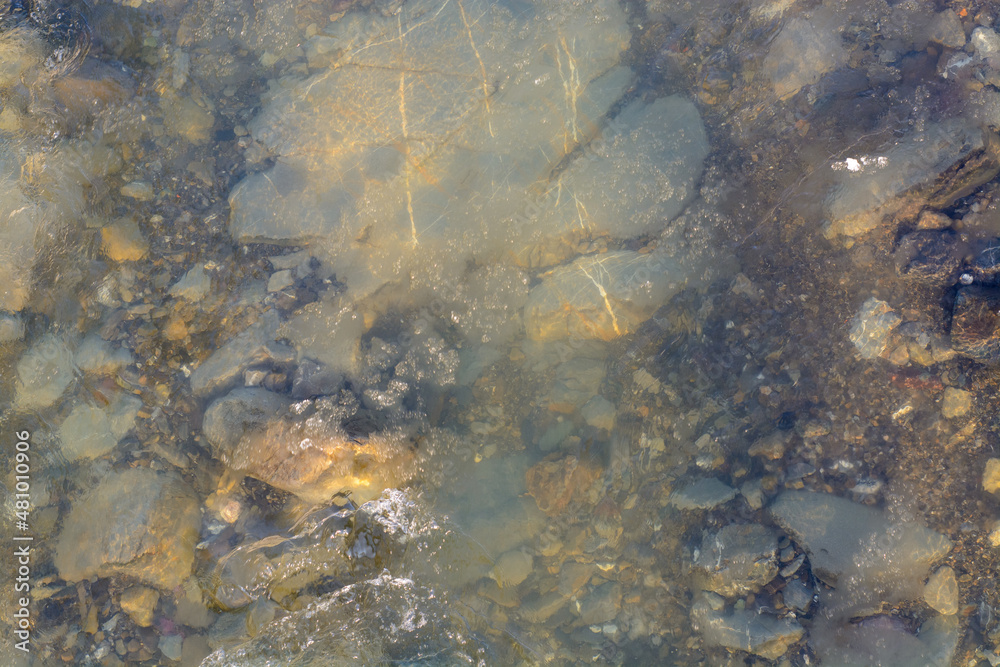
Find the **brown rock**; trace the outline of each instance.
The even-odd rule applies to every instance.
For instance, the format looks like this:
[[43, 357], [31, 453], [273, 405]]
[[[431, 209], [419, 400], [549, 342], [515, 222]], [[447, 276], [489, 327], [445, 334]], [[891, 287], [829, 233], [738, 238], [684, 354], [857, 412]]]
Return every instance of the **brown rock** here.
[[183, 340], [188, 334], [188, 330], [184, 321], [181, 317], [174, 315], [168, 322], [164, 330], [164, 334], [167, 339], [173, 341]]
[[768, 459], [776, 460], [783, 457], [789, 436], [788, 432], [775, 431], [759, 439], [749, 448], [748, 453], [751, 456], [756, 456]]
[[136, 261], [145, 257], [149, 249], [149, 245], [147, 241], [142, 235], [135, 220], [129, 217], [124, 217], [101, 229], [101, 251], [110, 259], [117, 262]]
[[548, 515], [560, 514], [572, 501], [581, 499], [590, 487], [600, 476], [602, 472], [601, 467], [594, 462], [582, 459], [572, 454], [559, 459], [548, 458], [531, 467], [526, 473], [526, 481], [528, 492], [535, 500], [539, 508]]
[[131, 586], [122, 593], [120, 603], [121, 608], [141, 627], [148, 627], [152, 625], [154, 610], [159, 598], [159, 594], [156, 590], [143, 586]]
[[171, 590], [186, 579], [191, 571], [201, 520], [199, 502], [193, 491], [176, 474], [161, 474], [148, 469], [131, 469], [112, 473], [77, 501], [66, 518], [57, 542], [54, 563], [63, 579], [73, 582], [98, 576], [125, 575], [163, 590]]
[[585, 563], [572, 562], [564, 564], [559, 573], [559, 579], [558, 590], [564, 597], [568, 598], [576, 594], [590, 579], [597, 570], [596, 566], [592, 563]]

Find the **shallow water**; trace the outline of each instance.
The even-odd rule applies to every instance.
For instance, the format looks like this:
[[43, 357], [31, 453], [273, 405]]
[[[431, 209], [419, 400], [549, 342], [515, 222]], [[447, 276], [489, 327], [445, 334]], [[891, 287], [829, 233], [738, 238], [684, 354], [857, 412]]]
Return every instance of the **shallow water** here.
[[994, 367], [1000, 360], [996, 179], [1000, 166], [1000, 49], [995, 8], [983, 3], [605, 1], [107, 0], [97, 3], [36, 3], [31, 14], [10, 10], [0, 24], [0, 355], [4, 475], [3, 664], [984, 665], [999, 663], [996, 574], [1000, 526]]

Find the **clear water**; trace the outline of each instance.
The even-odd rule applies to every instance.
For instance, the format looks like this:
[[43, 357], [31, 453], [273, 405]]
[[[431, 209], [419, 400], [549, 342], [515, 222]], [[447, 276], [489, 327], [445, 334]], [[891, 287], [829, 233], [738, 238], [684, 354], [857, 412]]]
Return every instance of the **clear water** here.
[[[93, 3], [11, 3], [0, 27], [0, 283], [0, 432], [4, 441], [3, 664], [345, 665], [349, 664], [996, 665], [995, 500], [981, 485], [997, 442], [991, 363], [950, 340], [961, 266], [988, 291], [998, 233], [990, 128], [1000, 124], [989, 35], [994, 8], [969, 3], [564, 1], [106, 0]], [[843, 526], [856, 571], [831, 575], [805, 535], [772, 510], [800, 489], [846, 498], [876, 513]], [[731, 523], [764, 530], [763, 579], [726, 592], [706, 579], [705, 556]], [[947, 249], [916, 269], [902, 237], [920, 226], [946, 231]], [[923, 586], [940, 565], [954, 570], [958, 609], [945, 614]], [[688, 485], [712, 478], [732, 491], [698, 509], [680, 499]], [[882, 323], [855, 318], [871, 297], [885, 303]], [[777, 633], [773, 644], [742, 646], [742, 632]], [[889, 536], [870, 544], [853, 532], [868, 523]]]

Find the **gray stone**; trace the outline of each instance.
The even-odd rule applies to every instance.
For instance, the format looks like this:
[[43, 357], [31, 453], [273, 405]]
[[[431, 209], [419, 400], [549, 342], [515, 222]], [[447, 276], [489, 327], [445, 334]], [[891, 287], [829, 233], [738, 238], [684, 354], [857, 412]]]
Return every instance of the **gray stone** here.
[[541, 436], [538, 441], [539, 450], [543, 452], [548, 452], [560, 446], [573, 431], [574, 427], [572, 420], [566, 419], [559, 419], [552, 424]]
[[238, 388], [226, 395], [217, 399], [206, 409], [203, 421], [202, 432], [217, 454], [227, 456], [234, 450], [242, 438], [254, 432], [262, 431], [266, 425], [284, 415], [292, 402], [287, 397], [259, 388]]
[[853, 320], [849, 335], [851, 341], [858, 350], [861, 356], [866, 359], [870, 359], [880, 356], [885, 349], [893, 329], [900, 324], [901, 318], [883, 301], [870, 297], [863, 305]]
[[96, 335], [90, 335], [85, 338], [78, 348], [75, 355], [75, 364], [81, 371], [101, 375], [112, 375], [119, 369], [133, 363], [133, 357], [128, 350], [120, 346], [114, 347]]
[[343, 375], [321, 364], [310, 359], [303, 359], [297, 366], [293, 375], [291, 393], [292, 397], [297, 400], [311, 398], [316, 396], [333, 394], [337, 391], [344, 379]]
[[0, 345], [22, 339], [25, 333], [25, 326], [21, 317], [15, 315], [5, 314], [0, 314]]
[[25, 308], [31, 288], [31, 272], [41, 245], [40, 240], [50, 223], [42, 208], [22, 192], [17, 175], [20, 171], [16, 150], [10, 150], [7, 146], [15, 146], [15, 142], [9, 142], [0, 153], [0, 181], [3, 185], [0, 197], [0, 310], [15, 312]]
[[143, 181], [133, 181], [121, 187], [120, 191], [122, 195], [141, 201], [151, 201], [154, 197], [154, 192], [151, 184]]
[[191, 388], [195, 395], [204, 397], [237, 382], [245, 370], [252, 365], [265, 364], [271, 365], [290, 364], [296, 360], [296, 352], [286, 345], [274, 341], [279, 325], [279, 316], [274, 310], [262, 314], [259, 320], [227, 342], [196, 368], [190, 377]]
[[913, 522], [894, 523], [879, 510], [831, 495], [804, 491], [785, 491], [772, 504], [770, 512], [775, 521], [795, 539], [809, 554], [813, 573], [835, 589], [825, 601], [834, 613], [847, 614], [863, 613], [879, 606], [883, 601], [891, 603], [917, 598], [922, 594], [924, 581], [931, 564], [948, 553], [952, 543], [947, 537]]
[[440, 590], [426, 588], [406, 577], [393, 577], [387, 572], [378, 577], [346, 585], [334, 592], [322, 596], [265, 626], [251, 639], [223, 645], [201, 663], [202, 667], [261, 667], [268, 664], [313, 666], [358, 664], [371, 665], [402, 661], [411, 663], [410, 656], [432, 656], [433, 664], [446, 665], [476, 664], [482, 652], [481, 639], [455, 618], [457, 609]]
[[531, 555], [523, 550], [518, 549], [506, 552], [497, 558], [490, 576], [494, 579], [501, 588], [515, 587], [522, 583], [531, 574], [533, 566], [533, 559]]
[[596, 396], [581, 407], [580, 412], [585, 421], [591, 426], [609, 431], [614, 427], [615, 412], [614, 405], [602, 396]]
[[763, 507], [764, 497], [762, 486], [760, 480], [751, 480], [744, 483], [740, 488], [740, 493], [744, 498], [751, 509], [758, 510]]
[[68, 461], [97, 458], [111, 451], [132, 427], [142, 404], [140, 399], [131, 395], [117, 394], [111, 404], [104, 408], [86, 404], [78, 404], [60, 425], [59, 436], [62, 443], [61, 451]]
[[580, 600], [578, 625], [594, 625], [610, 621], [615, 619], [620, 608], [622, 596], [622, 590], [621, 585], [615, 582], [608, 582], [597, 587]]
[[145, 468], [135, 468], [111, 474], [75, 502], [57, 539], [53, 561], [61, 577], [70, 583], [96, 576], [105, 577], [115, 575], [133, 578], [164, 591], [172, 591], [190, 575], [201, 522], [200, 505], [196, 495], [178, 475], [158, 473]]
[[564, 607], [569, 599], [556, 592], [551, 592], [541, 596], [537, 595], [529, 596], [520, 607], [520, 611], [522, 618], [529, 623], [534, 624], [540, 624], [545, 622]]
[[985, 60], [993, 60], [1000, 56], [1000, 35], [989, 28], [984, 26], [978, 26], [971, 34], [971, 43], [977, 56]]
[[211, 277], [206, 271], [204, 265], [197, 265], [191, 269], [183, 276], [170, 288], [169, 293], [172, 296], [184, 299], [191, 302], [196, 302], [204, 298], [211, 291]]
[[[560, 186], [574, 193], [565, 206], [556, 206], [553, 215], [545, 224], [566, 229], [560, 236], [568, 237], [581, 221], [581, 213], [595, 235], [610, 235], [617, 238], [629, 238], [658, 231], [664, 222], [676, 218], [697, 192], [695, 184], [701, 174], [703, 162], [708, 152], [707, 136], [696, 106], [681, 96], [667, 96], [650, 103], [638, 100], [625, 107], [599, 141], [589, 145], [587, 159], [574, 161], [560, 179]], [[537, 254], [534, 262], [526, 257], [521, 262], [530, 265], [546, 262]], [[632, 193], [628, 198], [620, 195], [625, 191]]]
[[775, 617], [767, 613], [742, 609], [726, 614], [723, 609], [722, 599], [711, 593], [702, 591], [695, 599], [690, 615], [692, 626], [700, 633], [707, 645], [748, 652], [774, 661], [784, 654], [790, 646], [801, 639], [805, 632], [803, 627], [791, 619]]
[[764, 61], [764, 71], [771, 81], [777, 96], [784, 99], [794, 96], [803, 86], [817, 83], [821, 76], [846, 64], [848, 56], [837, 27], [824, 20], [828, 12], [822, 12], [823, 17], [795, 18], [788, 21], [771, 43], [769, 52]]
[[270, 276], [267, 285], [267, 292], [277, 292], [293, 285], [295, 281], [291, 271], [286, 269], [284, 270], [277, 271]]
[[708, 510], [732, 500], [736, 495], [736, 491], [724, 483], [714, 478], [705, 478], [672, 493], [670, 497], [670, 504], [682, 510]]
[[337, 294], [332, 294], [328, 297], [307, 305], [278, 329], [278, 336], [288, 340], [295, 349], [300, 360], [310, 359], [319, 362], [330, 371], [344, 375], [354, 375], [360, 368], [359, 351], [360, 338], [364, 330], [364, 320], [354, 307]]
[[563, 565], [559, 572], [559, 579], [558, 590], [565, 598], [569, 598], [576, 594], [590, 579], [597, 571], [596, 565], [592, 563], [570, 562]]
[[929, 39], [949, 48], [960, 49], [965, 45], [966, 38], [961, 21], [953, 10], [946, 10], [936, 13], [929, 26]]
[[41, 409], [49, 406], [59, 399], [74, 377], [73, 355], [63, 338], [51, 333], [45, 335], [39, 340], [22, 356], [17, 365], [17, 393], [14, 404], [17, 409]]
[[[335, 62], [305, 77], [296, 75], [270, 81], [269, 98], [249, 127], [255, 139], [281, 158], [273, 169], [247, 177], [231, 191], [230, 233], [240, 241], [261, 240], [314, 244], [337, 269], [337, 276], [360, 298], [393, 280], [429, 284], [430, 279], [452, 281], [470, 258], [506, 252], [567, 231], [560, 223], [554, 231], [541, 224], [508, 224], [518, 216], [562, 222], [568, 218], [536, 215], [537, 200], [550, 201], [531, 187], [546, 182], [553, 166], [594, 135], [605, 113], [629, 84], [633, 73], [617, 64], [629, 41], [626, 16], [616, 2], [588, 0], [570, 5], [544, 0], [535, 11], [549, 18], [541, 22], [493, 3], [470, 0], [460, 5], [439, 0], [408, 2], [390, 17], [374, 13], [353, 13], [302, 47], [313, 55], [329, 47], [331, 37], [338, 43]], [[671, 188], [646, 187], [642, 200], [683, 198], [684, 183]], [[619, 178], [656, 180], [658, 163], [647, 164], [648, 174], [628, 163]], [[679, 152], [695, 138], [692, 127], [684, 137], [665, 132], [656, 146], [671, 145]], [[674, 169], [700, 171], [700, 160], [668, 162]], [[555, 185], [569, 196], [550, 199], [573, 210], [574, 193]], [[628, 204], [616, 194], [613, 202], [595, 193], [609, 209]], [[367, 245], [353, 242], [369, 234], [380, 242]], [[663, 222], [633, 207], [634, 216]], [[650, 142], [642, 141], [634, 150], [651, 150]], [[489, 193], [490, 207], [481, 206], [484, 193]], [[619, 142], [634, 140], [627, 131]], [[572, 84], [565, 78], [572, 63]], [[608, 140], [609, 153], [619, 144]]]
[[728, 598], [736, 597], [756, 592], [778, 573], [778, 565], [775, 557], [777, 546], [777, 536], [772, 529], [757, 524], [730, 524], [717, 532], [704, 534], [698, 556], [694, 563], [694, 575], [698, 586]]
[[158, 643], [158, 647], [164, 657], [172, 661], [178, 661], [181, 659], [183, 642], [183, 637], [178, 634], [161, 636]]
[[529, 339], [542, 341], [595, 339], [609, 341], [633, 331], [654, 312], [657, 307], [685, 287], [690, 279], [699, 273], [699, 255], [695, 253], [680, 253], [668, 243], [648, 253], [623, 250], [581, 257], [570, 264], [556, 268], [530, 292], [524, 311], [525, 326]]
[[958, 644], [960, 627], [957, 615], [948, 616], [938, 615], [924, 622], [915, 636], [898, 619], [884, 615], [877, 615], [853, 622], [833, 623], [816, 623], [810, 630], [809, 642], [824, 666], [849, 667], [860, 665], [876, 665], [888, 667], [948, 667], [953, 664], [953, 657]]
[[596, 394], [605, 375], [604, 353], [602, 348], [602, 354], [598, 356], [587, 354], [583, 356], [576, 356], [558, 365], [555, 372], [556, 378], [549, 395], [550, 408], [562, 412], [571, 412], [578, 407], [584, 404]]
[[[824, 233], [829, 239], [841, 235], [858, 236], [876, 228], [886, 216], [894, 215], [910, 202], [907, 195], [916, 187], [931, 183], [942, 173], [967, 156], [984, 147], [984, 137], [979, 125], [967, 119], [955, 118], [935, 123], [930, 123], [900, 139], [893, 138], [890, 144], [873, 148], [880, 157], [863, 163], [858, 160], [834, 164], [836, 182], [826, 199], [825, 205], [830, 223]], [[918, 198], [917, 204], [926, 204], [926, 198]]]
[[783, 600], [786, 606], [794, 610], [805, 612], [808, 611], [812, 604], [814, 595], [812, 588], [802, 581], [797, 579], [790, 580], [782, 591]]

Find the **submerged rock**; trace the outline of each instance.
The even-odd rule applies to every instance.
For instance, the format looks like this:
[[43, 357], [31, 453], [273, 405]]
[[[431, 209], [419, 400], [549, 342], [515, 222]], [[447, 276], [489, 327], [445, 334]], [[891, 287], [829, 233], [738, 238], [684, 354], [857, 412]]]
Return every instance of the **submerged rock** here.
[[255, 364], [279, 365], [293, 363], [296, 358], [295, 351], [284, 344], [275, 342], [280, 322], [278, 314], [273, 310], [265, 313], [253, 324], [227, 342], [199, 365], [190, 376], [191, 391], [197, 396], [207, 396], [235, 383], [244, 370]]
[[712, 593], [701, 592], [695, 600], [690, 613], [692, 626], [701, 634], [706, 644], [734, 650], [742, 650], [774, 661], [783, 655], [791, 645], [800, 640], [805, 633], [805, 629], [795, 621], [788, 618], [778, 618], [762, 611], [741, 609], [725, 613], [725, 604], [722, 598]]
[[0, 249], [0, 310], [17, 311], [24, 307], [29, 296], [31, 271], [39, 249], [36, 245], [39, 233], [46, 225], [41, 208], [32, 202], [23, 194], [15, 176], [16, 163], [0, 151]]
[[544, 341], [571, 339], [579, 340], [596, 339], [607, 341], [632, 332], [654, 312], [656, 308], [686, 284], [690, 267], [667, 249], [646, 253], [620, 251], [582, 257], [569, 265], [557, 268], [532, 290], [525, 307], [525, 327], [529, 338]]
[[56, 544], [54, 563], [61, 577], [70, 583], [96, 576], [124, 575], [165, 591], [171, 591], [190, 575], [201, 521], [199, 502], [195, 494], [177, 475], [158, 473], [148, 469], [137, 468], [111, 474], [76, 501], [64, 522]]
[[901, 323], [901, 318], [883, 301], [872, 297], [866, 300], [853, 320], [849, 334], [850, 339], [862, 357], [866, 359], [876, 358], [883, 353], [887, 345], [890, 334]]
[[923, 596], [926, 603], [934, 610], [944, 615], [952, 615], [957, 614], [959, 606], [959, 588], [955, 571], [951, 568], [946, 566], [938, 569], [929, 579], [924, 589]]
[[205, 412], [202, 428], [205, 437], [219, 456], [231, 456], [241, 439], [252, 433], [262, 431], [267, 424], [283, 416], [292, 403], [287, 397], [259, 388], [239, 388], [212, 402]]
[[399, 427], [355, 437], [344, 430], [342, 423], [354, 414], [352, 410], [329, 399], [303, 402], [290, 411], [291, 401], [261, 389], [239, 389], [213, 403], [206, 414], [205, 425], [206, 438], [215, 446], [215, 453], [232, 471], [253, 477], [295, 495], [309, 503], [327, 503], [337, 492], [350, 492], [362, 502], [376, 497], [384, 490], [406, 482], [417, 472], [417, 453], [407, 432]]
[[97, 458], [111, 451], [132, 427], [142, 404], [141, 400], [134, 396], [117, 394], [109, 405], [103, 408], [86, 404], [78, 404], [59, 427], [59, 436], [62, 443], [61, 451], [68, 461]]
[[0, 344], [9, 343], [23, 338], [25, 333], [25, 325], [23, 321], [20, 317], [13, 315], [0, 313]]
[[771, 43], [771, 47], [764, 61], [764, 70], [771, 81], [776, 95], [780, 98], [785, 99], [793, 96], [804, 86], [817, 83], [822, 75], [845, 65], [848, 59], [848, 53], [843, 44], [839, 29], [829, 10], [820, 9], [810, 18], [796, 18], [788, 21]]
[[329, 66], [304, 79], [297, 75], [274, 81], [262, 111], [249, 126], [254, 137], [282, 157], [275, 169], [245, 179], [231, 193], [230, 231], [239, 240], [308, 241], [331, 258], [341, 278], [361, 297], [388, 280], [461, 269], [471, 255], [506, 253], [513, 238], [534, 231], [529, 227], [505, 224], [537, 197], [536, 187], [564, 157], [596, 134], [602, 116], [627, 86], [631, 73], [616, 66], [630, 39], [625, 17], [617, 3], [600, 0], [536, 3], [526, 15], [512, 13], [502, 4], [475, 0], [459, 5], [439, 0], [408, 2], [392, 18], [361, 12], [349, 14], [312, 42], [336, 39], [338, 46]]
[[785, 491], [771, 504], [770, 512], [775, 521], [808, 552], [814, 574], [834, 588], [825, 601], [834, 613], [841, 616], [869, 612], [883, 602], [895, 603], [900, 601], [919, 598], [930, 566], [946, 555], [951, 547], [951, 540], [943, 535], [913, 522], [894, 523], [879, 510], [831, 495], [802, 491]]
[[954, 282], [968, 250], [967, 246], [960, 242], [957, 234], [950, 230], [939, 231], [935, 230], [919, 230], [905, 235], [901, 240], [894, 255], [897, 271], [905, 277], [933, 285], [943, 285]]
[[49, 406], [59, 399], [74, 377], [73, 355], [63, 338], [55, 334], [49, 333], [36, 342], [19, 360], [17, 366], [17, 393], [14, 403], [15, 407], [22, 409], [41, 409]]
[[773, 530], [760, 525], [748, 524], [731, 524], [717, 532], [704, 534], [698, 556], [694, 563], [694, 575], [699, 586], [729, 598], [756, 592], [778, 574], [778, 565], [775, 557], [777, 549], [777, 536]]
[[202, 662], [202, 667], [256, 667], [269, 663], [313, 665], [416, 663], [432, 659], [435, 664], [480, 664], [484, 659], [485, 651], [477, 638], [470, 635], [466, 623], [457, 611], [452, 611], [440, 591], [429, 589], [410, 579], [393, 577], [387, 573], [379, 577], [346, 586], [335, 592], [323, 596], [304, 607], [262, 628], [256, 637], [236, 647], [219, 649]]
[[736, 496], [737, 492], [729, 486], [716, 478], [704, 478], [675, 491], [670, 496], [670, 504], [682, 510], [708, 510], [730, 501]]
[[936, 616], [923, 623], [918, 634], [911, 633], [899, 620], [889, 616], [881, 615], [867, 618], [860, 622], [840, 625], [824, 623], [819, 623], [810, 629], [810, 643], [824, 666], [853, 667], [860, 665], [878, 665], [882, 667], [947, 667], [953, 664], [952, 660], [958, 644], [960, 627], [957, 615], [945, 616]]
[[916, 217], [922, 207], [946, 208], [957, 198], [968, 195], [977, 187], [995, 177], [1000, 167], [997, 155], [997, 138], [992, 134], [986, 134], [976, 125], [964, 119], [954, 118], [931, 124], [880, 149], [880, 155], [850, 160], [834, 165], [838, 180], [825, 201], [830, 223], [825, 232], [828, 239], [840, 236], [858, 236], [875, 229], [886, 216]]
[[952, 310], [951, 335], [952, 348], [959, 354], [981, 361], [992, 363], [1000, 361], [1000, 289], [973, 285], [959, 288]]
[[553, 455], [527, 469], [526, 482], [528, 492], [535, 500], [539, 509], [551, 516], [560, 515], [572, 502], [580, 500], [602, 473], [600, 466], [595, 462], [569, 454], [561, 458]]

